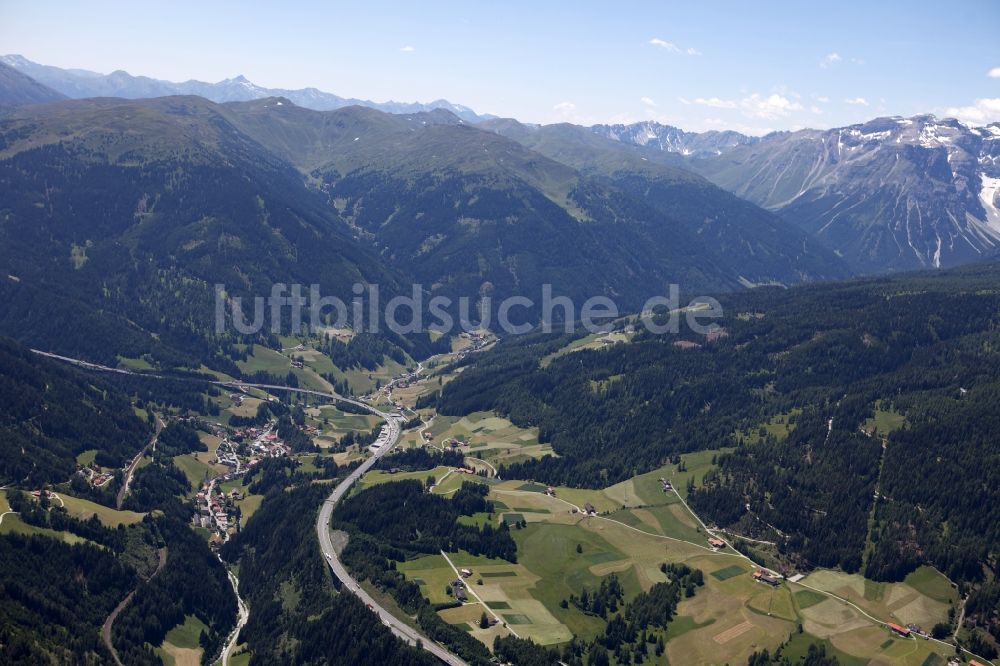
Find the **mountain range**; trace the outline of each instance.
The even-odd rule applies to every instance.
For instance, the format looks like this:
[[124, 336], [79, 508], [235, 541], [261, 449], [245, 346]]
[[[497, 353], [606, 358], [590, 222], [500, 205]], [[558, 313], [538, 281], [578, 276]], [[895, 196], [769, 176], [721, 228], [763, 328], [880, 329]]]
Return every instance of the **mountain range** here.
[[370, 107], [390, 113], [413, 113], [444, 108], [468, 122], [476, 122], [493, 116], [480, 116], [467, 107], [451, 103], [442, 99], [427, 103], [386, 102], [382, 103], [343, 97], [314, 88], [292, 90], [267, 88], [256, 85], [241, 75], [214, 83], [192, 80], [181, 82], [174, 82], [142, 76], [134, 76], [123, 70], [105, 74], [79, 69], [66, 69], [38, 64], [18, 54], [0, 55], [0, 62], [9, 66], [69, 98], [114, 97], [133, 99], [178, 95], [197, 95], [216, 102], [247, 101], [277, 96], [283, 97], [300, 106], [318, 110], [331, 110], [354, 105]]
[[[312, 90], [265, 90], [240, 77], [213, 84], [58, 69], [6, 55], [0, 61], [0, 573], [0, 663], [171, 663], [183, 657], [202, 662], [431, 665], [445, 649], [467, 664], [793, 663], [943, 663], [954, 655], [988, 662], [1000, 648], [1000, 410], [1000, 261], [988, 261], [1000, 247], [1000, 123], [976, 128], [931, 116], [881, 118], [849, 127], [748, 136], [735, 132], [689, 132], [653, 122], [618, 125], [533, 124], [482, 115], [442, 100], [428, 105], [373, 104]], [[498, 301], [521, 296], [513, 323], [539, 324], [546, 287], [561, 300], [554, 320], [583, 318], [586, 300], [605, 296], [621, 309], [606, 336], [556, 328], [508, 336]], [[493, 319], [472, 335], [436, 334], [433, 296], [493, 302]], [[642, 330], [631, 312], [662, 325], [700, 294], [713, 294], [721, 307], [712, 334]], [[289, 284], [352, 304], [302, 336], [298, 324]], [[412, 331], [367, 327], [377, 311], [417, 292]], [[471, 566], [516, 605], [462, 605], [484, 582], [458, 566]], [[645, 299], [668, 294], [681, 287], [680, 307], [652, 311]], [[421, 634], [412, 647], [392, 636], [403, 624]]]
[[699, 132], [690, 132], [671, 126], [652, 121], [628, 124], [596, 125], [591, 127], [592, 131], [604, 137], [639, 146], [649, 147], [687, 157], [707, 157], [720, 155], [740, 146], [751, 145], [760, 141], [759, 137], [749, 136], [732, 130]]
[[[544, 285], [579, 301], [598, 294], [612, 297], [621, 308], [635, 309], [673, 283], [697, 292], [737, 289], [744, 285], [844, 277], [849, 273], [843, 262], [782, 219], [728, 193], [691, 172], [643, 161], [621, 144], [572, 127], [567, 136], [552, 134], [544, 151], [463, 121], [449, 111], [396, 115], [358, 106], [323, 112], [304, 109], [283, 98], [216, 104], [198, 96], [133, 100], [101, 98], [19, 107], [0, 119], [0, 187], [10, 194], [0, 232], [0, 263], [10, 306], [0, 322], [0, 331], [21, 339], [45, 340], [51, 349], [96, 353], [111, 338], [126, 352], [154, 346], [164, 362], [175, 362], [168, 348], [212, 356], [212, 284], [225, 284], [232, 295], [263, 295], [275, 282], [317, 283], [325, 293], [347, 294], [352, 282], [378, 283], [386, 297], [401, 293], [406, 282], [422, 283], [426, 292], [454, 297], [530, 295], [537, 300]], [[68, 306], [78, 312], [78, 330], [92, 333], [65, 339], [44, 313]], [[571, 160], [571, 148], [583, 137], [590, 145]], [[627, 168], [611, 167], [618, 159], [632, 164]]]
[[996, 255], [1000, 247], [1000, 122], [973, 128], [954, 120], [922, 115], [909, 118], [889, 117], [841, 128], [775, 133], [759, 138], [730, 133], [687, 134], [669, 126], [646, 123], [624, 126], [595, 126], [592, 131], [637, 146], [650, 146], [686, 158], [686, 166], [740, 196], [780, 215], [833, 249], [857, 271], [863, 273], [947, 267]]
[[[870, 273], [955, 265], [995, 255], [1000, 249], [1000, 210], [997, 199], [1000, 188], [1000, 122], [977, 128], [923, 114], [912, 118], [882, 118], [842, 128], [777, 132], [758, 138], [733, 131], [690, 132], [651, 121], [630, 124], [594, 125], [588, 131], [608, 140], [634, 148], [647, 161], [698, 173], [723, 188], [782, 217], [839, 255], [855, 272]], [[359, 105], [403, 116], [444, 109], [466, 123], [484, 123], [490, 131], [528, 142], [525, 146], [559, 160], [538, 147], [566, 129], [550, 129], [477, 114], [469, 108], [442, 100], [429, 103], [379, 103], [341, 97], [312, 88], [290, 90], [259, 87], [241, 76], [214, 83], [191, 81], [178, 83], [129, 74], [121, 70], [108, 74], [40, 65], [18, 55], [0, 56], [0, 74], [19, 90], [0, 97], [6, 104], [51, 101], [59, 98], [118, 97], [133, 99], [175, 95], [196, 95], [221, 103], [279, 98], [302, 108], [324, 111]], [[302, 166], [298, 150], [309, 147], [296, 146], [295, 165]], [[16, 73], [31, 77], [13, 82]]]
[[[9, 193], [0, 230], [0, 267], [11, 307], [0, 320], [0, 333], [52, 340], [51, 348], [98, 351], [100, 339], [115, 338], [123, 349], [155, 348], [165, 360], [182, 347], [188, 364], [194, 338], [204, 343], [197, 353], [211, 357], [217, 350], [204, 315], [211, 310], [211, 284], [226, 284], [232, 295], [261, 295], [277, 282], [319, 283], [326, 292], [345, 293], [353, 282], [379, 283], [388, 297], [410, 291], [402, 285], [419, 282], [427, 295], [504, 297], [540, 293], [543, 284], [577, 300], [601, 294], [632, 310], [673, 283], [701, 293], [924, 267], [945, 267], [993, 255], [1000, 246], [996, 193], [1000, 180], [1000, 124], [976, 129], [930, 116], [880, 119], [852, 127], [747, 137], [734, 132], [691, 133], [655, 123], [585, 127], [567, 124], [541, 126], [436, 108], [397, 114], [359, 105], [317, 111], [238, 79], [216, 84], [175, 84], [138, 77], [45, 67], [13, 55], [0, 62], [0, 98], [8, 105], [0, 119], [0, 185]], [[87, 335], [68, 341], [49, 329], [44, 312], [71, 307]], [[200, 95], [174, 95], [178, 89], [200, 90]], [[66, 100], [93, 92], [105, 97]]]

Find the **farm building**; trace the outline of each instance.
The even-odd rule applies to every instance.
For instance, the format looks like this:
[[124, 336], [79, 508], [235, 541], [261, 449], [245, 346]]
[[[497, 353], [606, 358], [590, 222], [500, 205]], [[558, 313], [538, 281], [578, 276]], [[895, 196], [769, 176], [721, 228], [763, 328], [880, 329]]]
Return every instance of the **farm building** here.
[[910, 629], [907, 628], [894, 623], [887, 623], [886, 626], [889, 630], [903, 637], [910, 637], [911, 633]]
[[780, 583], [780, 579], [762, 570], [758, 570], [752, 574], [753, 579], [758, 582], [764, 583], [773, 587], [777, 587]]
[[472, 571], [468, 568], [464, 568], [460, 570], [461, 575], [466, 578], [471, 576], [472, 575]]
[[584, 506], [584, 512], [589, 515], [593, 515], [596, 514], [596, 509], [590, 502], [586, 502]]
[[710, 546], [714, 548], [724, 548], [726, 545], [725, 541], [713, 536], [709, 536], [707, 540]]

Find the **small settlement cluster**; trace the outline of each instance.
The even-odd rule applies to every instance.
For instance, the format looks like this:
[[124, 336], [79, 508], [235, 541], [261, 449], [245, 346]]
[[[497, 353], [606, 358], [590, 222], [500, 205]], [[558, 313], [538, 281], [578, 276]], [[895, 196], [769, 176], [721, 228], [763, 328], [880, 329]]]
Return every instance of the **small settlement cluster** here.
[[208, 461], [210, 465], [222, 465], [229, 469], [227, 473], [204, 480], [195, 498], [195, 511], [192, 521], [197, 526], [211, 530], [215, 533], [212, 539], [213, 544], [224, 542], [233, 530], [237, 530], [240, 514], [239, 501], [244, 498], [238, 489], [231, 489], [227, 494], [221, 485], [236, 478], [265, 459], [291, 455], [291, 448], [281, 440], [275, 432], [276, 420], [263, 426], [229, 429], [219, 424], [208, 424], [208, 428], [221, 440], [216, 451], [216, 457]]

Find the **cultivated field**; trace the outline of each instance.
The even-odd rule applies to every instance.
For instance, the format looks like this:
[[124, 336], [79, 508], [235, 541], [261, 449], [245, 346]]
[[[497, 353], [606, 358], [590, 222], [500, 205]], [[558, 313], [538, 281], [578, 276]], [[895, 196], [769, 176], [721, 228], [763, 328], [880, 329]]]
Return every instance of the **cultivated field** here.
[[630, 341], [631, 336], [623, 332], [613, 332], [606, 334], [600, 334], [594, 333], [575, 340], [564, 347], [542, 358], [541, 363], [541, 367], [547, 367], [555, 359], [577, 351], [596, 349], [601, 349], [611, 345]]
[[[459, 444], [458, 449], [465, 455], [485, 460], [495, 465], [554, 454], [550, 446], [538, 443], [538, 432], [535, 428], [523, 429], [513, 425], [510, 421], [491, 412], [476, 412], [464, 417], [435, 416], [427, 430], [434, 438], [432, 444], [439, 447], [455, 442]], [[418, 441], [419, 436], [414, 431], [406, 438]]]
[[314, 438], [315, 443], [322, 448], [327, 448], [336, 444], [342, 436], [350, 432], [367, 434], [377, 425], [381, 422], [379, 418], [370, 414], [354, 414], [343, 412], [331, 404], [306, 407], [307, 425], [313, 425], [322, 432]]
[[[702, 528], [673, 492], [663, 492], [661, 478], [669, 479], [683, 495], [688, 477], [699, 482], [720, 450], [682, 456], [684, 471], [672, 464], [599, 491], [555, 487], [556, 497], [547, 496], [543, 485], [516, 479], [490, 483], [490, 497], [497, 509], [494, 515], [479, 514], [462, 520], [473, 524], [506, 521], [518, 546], [518, 564], [460, 554], [450, 556], [455, 566], [474, 570], [467, 583], [507, 625], [507, 629], [542, 644], [556, 645], [575, 635], [586, 641], [604, 631], [604, 621], [562, 601], [585, 590], [595, 590], [605, 576], [616, 573], [628, 598], [666, 578], [659, 568], [664, 562], [682, 562], [703, 571], [705, 583], [692, 598], [682, 600], [666, 634], [668, 651], [660, 660], [651, 655], [646, 663], [742, 663], [751, 652], [767, 648], [772, 652], [802, 626], [805, 632], [788, 647], [788, 656], [804, 652], [809, 642], [820, 641], [845, 664], [934, 664], [953, 650], [930, 641], [895, 638], [879, 623], [827, 591], [843, 597], [881, 621], [914, 622], [926, 627], [946, 619], [949, 601], [955, 602], [954, 591], [947, 579], [931, 569], [920, 569], [901, 584], [881, 584], [834, 571], [815, 571], [799, 584], [782, 582], [777, 588], [752, 580], [756, 565], [728, 548], [716, 552], [709, 548]], [[450, 601], [445, 588], [456, 576], [443, 557], [436, 555], [398, 564], [399, 571], [419, 584], [432, 603]], [[486, 632], [477, 628], [481, 607], [470, 594], [470, 604], [440, 613], [445, 620], [466, 628], [488, 645], [503, 626]], [[601, 515], [587, 517], [578, 509], [589, 501]], [[435, 491], [447, 489], [453, 473]], [[380, 472], [375, 482], [391, 481]]]
[[[121, 511], [84, 499], [71, 496], [61, 492], [57, 495], [62, 501], [69, 514], [82, 520], [89, 520], [92, 516], [96, 515], [102, 524], [108, 527], [117, 527], [121, 525], [130, 525], [141, 521], [147, 514], [130, 511]], [[54, 505], [59, 505], [59, 501], [54, 501]]]
[[229, 471], [225, 466], [208, 464], [208, 460], [213, 459], [216, 455], [214, 451], [206, 452], [192, 453], [175, 456], [172, 461], [186, 476], [191, 486], [190, 494], [195, 493], [206, 479], [210, 479], [220, 475], [224, 471]]
[[374, 470], [363, 476], [359, 484], [362, 489], [383, 483], [406, 480], [417, 480], [423, 483], [428, 477], [433, 476], [437, 482], [440, 482], [447, 474], [449, 478], [453, 476], [459, 479], [459, 486], [462, 475], [457, 475], [452, 472], [452, 468], [443, 466], [439, 466], [431, 470], [424, 470], [413, 472], [401, 472], [391, 473], [386, 470]]
[[[865, 579], [861, 575], [825, 570], [815, 571], [801, 581], [805, 585], [832, 593], [855, 604], [873, 616], [904, 625], [912, 623], [929, 630], [935, 623], [947, 621], [949, 602], [957, 603], [957, 596], [946, 579], [931, 568], [927, 567], [915, 573], [908, 580], [916, 581], [917, 587], [907, 582], [899, 583], [879, 583]], [[917, 586], [934, 594], [937, 598], [920, 591]]]

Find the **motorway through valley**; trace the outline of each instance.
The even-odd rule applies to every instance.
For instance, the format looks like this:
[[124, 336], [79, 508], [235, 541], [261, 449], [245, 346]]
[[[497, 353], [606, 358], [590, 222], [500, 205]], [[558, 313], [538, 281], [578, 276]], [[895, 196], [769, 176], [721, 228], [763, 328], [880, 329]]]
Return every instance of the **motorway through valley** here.
[[342, 584], [342, 588], [357, 596], [395, 635], [409, 644], [421, 647], [445, 663], [454, 666], [465, 666], [465, 662], [415, 629], [394, 616], [361, 587], [358, 581], [354, 579], [340, 560], [333, 544], [330, 525], [334, 507], [371, 468], [399, 442], [402, 420], [361, 401], [341, 396], [335, 393], [327, 393], [306, 389], [300, 389], [277, 385], [253, 384], [241, 382], [217, 382], [235, 388], [254, 388], [273, 391], [289, 391], [310, 394], [362, 407], [384, 420], [389, 430], [389, 436], [385, 444], [375, 452], [338, 484], [324, 502], [319, 512], [316, 525], [317, 535], [324, 558], [335, 576]]

